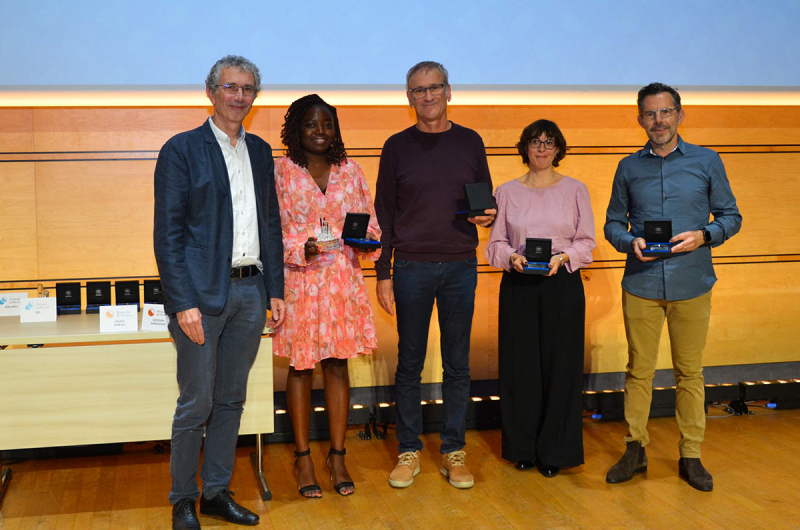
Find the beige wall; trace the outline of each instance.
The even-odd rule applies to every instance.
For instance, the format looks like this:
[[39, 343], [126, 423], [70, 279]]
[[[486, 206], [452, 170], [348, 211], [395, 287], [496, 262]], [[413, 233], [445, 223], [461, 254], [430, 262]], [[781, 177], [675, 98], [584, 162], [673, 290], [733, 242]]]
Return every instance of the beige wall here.
[[[206, 108], [0, 108], [0, 289], [35, 287], [39, 281], [51, 287], [57, 280], [156, 276], [157, 272], [152, 251], [152, 175], [158, 150], [172, 134], [198, 126], [210, 114]], [[713, 252], [719, 281], [714, 291], [711, 330], [706, 355], [707, 366], [800, 360], [800, 332], [794, 324], [800, 308], [800, 213], [796, 203], [800, 188], [800, 107], [706, 107], [686, 107], [687, 117], [681, 131], [687, 141], [713, 147], [721, 152], [745, 222], [739, 235]], [[583, 272], [587, 297], [586, 373], [624, 371], [626, 350], [620, 305], [621, 256], [602, 238], [602, 227], [613, 174], [619, 159], [647, 141], [635, 121], [635, 106], [451, 107], [450, 115], [454, 121], [477, 130], [485, 140], [495, 186], [521, 175], [525, 170], [512, 147], [524, 126], [541, 116], [558, 122], [572, 148], [562, 164], [562, 171], [588, 184], [594, 209], [598, 243], [593, 267]], [[414, 123], [410, 110], [402, 107], [339, 107], [345, 142], [351, 155], [362, 165], [374, 192], [380, 147], [388, 136]], [[499, 274], [481, 265], [473, 333], [472, 367], [474, 380], [497, 378], [496, 329]], [[353, 386], [385, 385], [393, 382], [397, 339], [393, 319], [382, 313], [373, 299], [379, 335], [379, 349], [374, 356], [350, 362]], [[285, 108], [255, 107], [245, 126], [278, 148]], [[441, 381], [441, 362], [437, 355], [429, 355], [423, 382]], [[276, 390], [283, 390], [287, 363], [280, 358], [275, 365]], [[434, 322], [430, 337], [430, 353], [438, 353], [438, 331]], [[665, 333], [659, 367], [670, 367]], [[480, 263], [486, 263], [482, 252], [489, 232], [481, 229]], [[374, 292], [374, 272], [367, 270], [367, 286]]]

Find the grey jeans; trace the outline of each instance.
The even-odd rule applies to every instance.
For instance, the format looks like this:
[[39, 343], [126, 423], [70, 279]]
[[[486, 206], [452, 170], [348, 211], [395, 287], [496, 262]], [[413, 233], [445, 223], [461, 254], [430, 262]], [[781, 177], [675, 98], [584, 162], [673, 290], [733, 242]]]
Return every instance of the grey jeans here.
[[262, 275], [258, 274], [249, 278], [231, 280], [230, 292], [223, 310], [219, 315], [202, 315], [202, 325], [206, 342], [202, 345], [195, 344], [184, 334], [173, 315], [168, 325], [177, 350], [177, 376], [180, 392], [172, 428], [170, 469], [172, 477], [172, 488], [168, 498], [172, 504], [184, 498], [195, 500], [200, 496], [196, 478], [205, 425], [205, 445], [201, 476], [204, 496], [209, 499], [228, 488], [234, 467], [236, 446], [241, 416], [246, 395], [249, 372], [255, 360], [266, 319], [267, 298]]

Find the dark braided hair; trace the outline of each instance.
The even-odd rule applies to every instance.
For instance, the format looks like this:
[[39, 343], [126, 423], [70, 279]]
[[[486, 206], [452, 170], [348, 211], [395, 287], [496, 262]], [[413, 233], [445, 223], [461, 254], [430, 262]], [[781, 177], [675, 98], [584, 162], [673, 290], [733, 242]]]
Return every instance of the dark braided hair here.
[[334, 137], [331, 146], [325, 156], [325, 161], [333, 165], [339, 165], [346, 160], [347, 156], [341, 134], [336, 108], [327, 103], [317, 94], [309, 94], [295, 101], [291, 104], [285, 115], [285, 121], [281, 131], [282, 142], [287, 148], [287, 156], [296, 164], [302, 167], [308, 167], [308, 162], [301, 143], [302, 133], [301, 127], [303, 119], [308, 110], [316, 106], [323, 107], [332, 113], [334, 124]]

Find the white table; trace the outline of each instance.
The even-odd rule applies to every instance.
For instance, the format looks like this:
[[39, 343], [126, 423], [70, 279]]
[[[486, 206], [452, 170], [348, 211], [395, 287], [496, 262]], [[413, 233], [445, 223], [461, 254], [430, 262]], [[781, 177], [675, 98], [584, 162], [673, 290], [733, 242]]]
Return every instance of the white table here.
[[[98, 314], [61, 315], [56, 322], [20, 324], [18, 317], [0, 317], [0, 450], [141, 441], [168, 440], [171, 436], [171, 425], [179, 392], [176, 377], [176, 351], [168, 332], [139, 332], [100, 333]], [[274, 418], [271, 338], [264, 336], [249, 379], [246, 401], [239, 434], [257, 434], [257, 450], [251, 457], [264, 501], [271, 498], [261, 466], [262, 434], [274, 432]], [[11, 469], [1, 469], [0, 500], [11, 477]], [[34, 348], [18, 346], [42, 345]]]

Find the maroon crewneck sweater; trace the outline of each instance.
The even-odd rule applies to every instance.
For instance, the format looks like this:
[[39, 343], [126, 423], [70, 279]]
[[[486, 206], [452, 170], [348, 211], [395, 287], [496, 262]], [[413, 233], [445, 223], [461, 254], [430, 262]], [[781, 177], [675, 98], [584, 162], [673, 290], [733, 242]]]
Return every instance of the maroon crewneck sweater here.
[[486, 182], [492, 187], [484, 143], [480, 136], [474, 131], [451, 122], [451, 129], [440, 133], [425, 133], [413, 126], [390, 137], [383, 146], [376, 188], [375, 205], [378, 221], [382, 231], [382, 253], [375, 265], [378, 280], [391, 279], [391, 261], [393, 253], [395, 258], [415, 261], [444, 262], [470, 258], [475, 255], [478, 239], [476, 226], [465, 219], [457, 219], [457, 213], [468, 209], [464, 187], [465, 183]]

